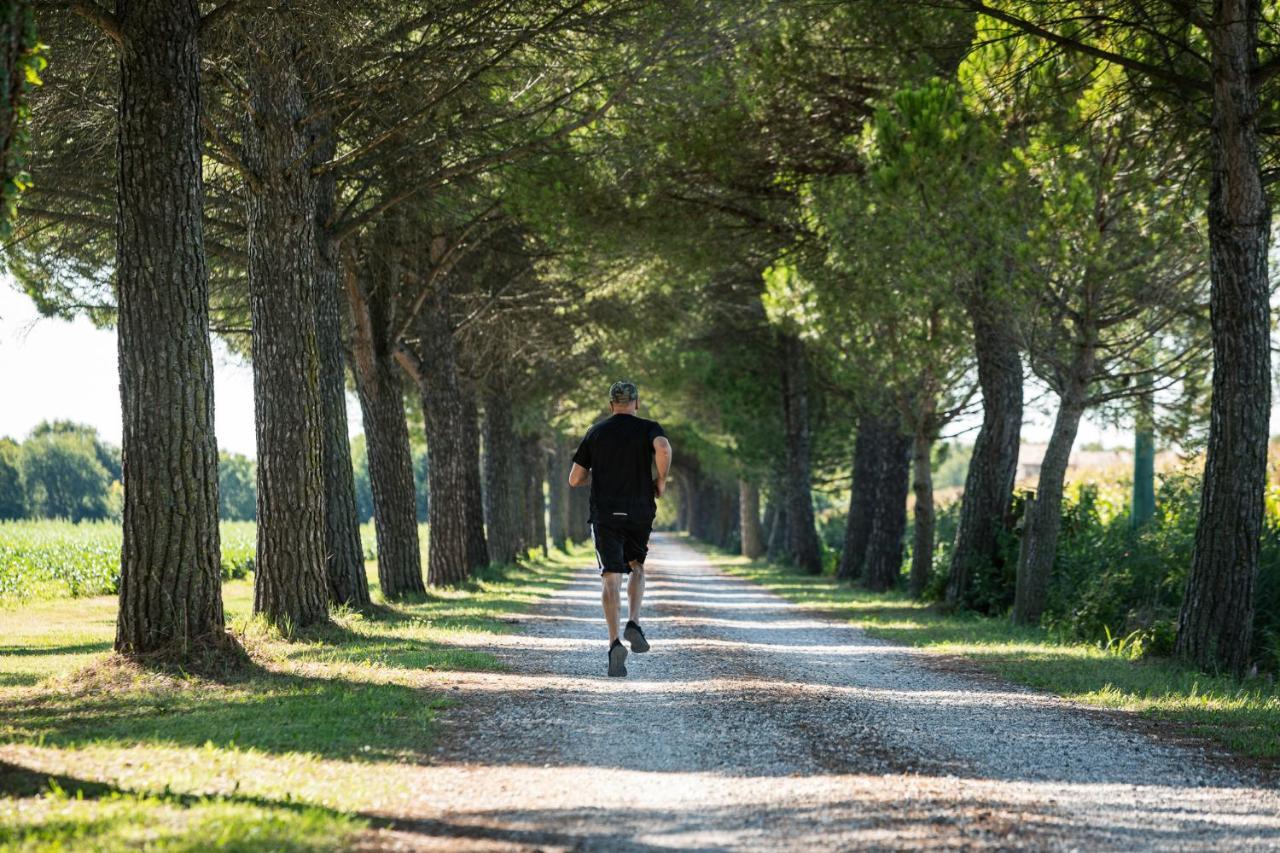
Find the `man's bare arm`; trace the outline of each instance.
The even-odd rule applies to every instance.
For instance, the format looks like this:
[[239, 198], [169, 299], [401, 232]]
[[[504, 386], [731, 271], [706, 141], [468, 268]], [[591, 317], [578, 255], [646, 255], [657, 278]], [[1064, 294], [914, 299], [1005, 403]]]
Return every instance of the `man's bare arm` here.
[[569, 477], [569, 485], [572, 487], [584, 486], [590, 484], [590, 470], [574, 462], [571, 469]]
[[657, 478], [655, 482], [655, 489], [657, 497], [662, 497], [665, 492], [667, 480], [672, 460], [672, 448], [666, 436], [659, 436], [652, 441], [655, 453], [655, 463], [657, 471]]

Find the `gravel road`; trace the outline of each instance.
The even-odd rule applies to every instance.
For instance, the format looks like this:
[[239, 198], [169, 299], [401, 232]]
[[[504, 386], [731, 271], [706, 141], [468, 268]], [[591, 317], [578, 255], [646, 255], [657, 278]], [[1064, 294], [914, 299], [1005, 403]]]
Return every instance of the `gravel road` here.
[[754, 585], [721, 573], [677, 537], [654, 536], [643, 619], [653, 651], [628, 657], [629, 678], [607, 679], [597, 574], [587, 566], [572, 582], [520, 620], [519, 631], [495, 640], [510, 672], [451, 676], [446, 686], [464, 700], [447, 714], [436, 761], [421, 767], [410, 810], [376, 816], [379, 827], [364, 838], [366, 849], [529, 850], [746, 850], [954, 848], [1113, 849], [1280, 849], [1280, 793], [1215, 755], [1163, 742], [1069, 703], [991, 680], [941, 671], [920, 652], [874, 640], [852, 627], [822, 620]]

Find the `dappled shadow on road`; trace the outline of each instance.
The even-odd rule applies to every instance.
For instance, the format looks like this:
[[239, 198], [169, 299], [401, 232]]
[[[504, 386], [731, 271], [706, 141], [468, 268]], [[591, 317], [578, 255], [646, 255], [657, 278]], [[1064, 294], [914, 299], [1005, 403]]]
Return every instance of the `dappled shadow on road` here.
[[1205, 770], [1202, 756], [1164, 746], [1089, 718], [1051, 697], [921, 666], [923, 653], [872, 639], [848, 626], [825, 621], [745, 581], [717, 574], [703, 560], [664, 558], [678, 549], [658, 537], [651, 557], [644, 623], [654, 650], [628, 658], [628, 678], [607, 678], [598, 579], [588, 567], [556, 595], [519, 618], [521, 633], [484, 640], [511, 669], [458, 680], [459, 704], [442, 717], [445, 729], [414, 809], [377, 816], [366, 847], [466, 850], [555, 848], [581, 850], [904, 848], [911, 847], [1149, 849], [1184, 845], [1258, 847], [1280, 846], [1278, 799], [1242, 776]]
[[[926, 847], [1001, 848], [1172, 849], [1221, 837], [1223, 817], [1231, 824], [1234, 842], [1248, 848], [1270, 847], [1280, 840], [1275, 818], [1249, 814], [1209, 815], [1195, 802], [1166, 807], [1151, 805], [1149, 816], [1161, 818], [1155, 826], [1148, 825], [1125, 804], [1106, 804], [1107, 789], [1083, 792], [1097, 800], [1101, 820], [1086, 821], [1052, 806], [1057, 790], [1029, 787], [1016, 796], [1001, 795], [988, 785], [922, 778], [895, 780], [871, 776], [841, 776], [835, 789], [819, 790], [801, 780], [779, 783], [771, 793], [751, 785], [735, 788], [695, 776], [645, 777], [642, 773], [601, 776], [597, 795], [563, 787], [570, 774], [558, 779], [548, 770], [521, 767], [513, 780], [564, 805], [545, 808], [513, 803], [494, 808], [482, 801], [438, 817], [402, 818], [365, 814], [380, 831], [368, 840], [367, 848], [403, 846], [470, 850], [469, 843], [500, 843], [573, 850], [714, 850], [764, 848], [811, 849], [863, 847], [900, 849]], [[625, 803], [614, 788], [645, 788], [644, 805]], [[653, 796], [653, 785], [662, 785], [663, 793]]]
[[[938, 673], [918, 665], [923, 652], [872, 640], [848, 627], [820, 622], [776, 598], [754, 611], [734, 610], [728, 619], [717, 595], [741, 596], [751, 585], [733, 578], [692, 576], [679, 582], [705, 590], [700, 600], [672, 591], [676, 584], [657, 564], [652, 571], [645, 624], [655, 649], [644, 657], [632, 657], [631, 674], [623, 683], [605, 677], [603, 627], [593, 577], [576, 581], [521, 620], [528, 633], [488, 641], [514, 670], [459, 684], [458, 723], [501, 728], [531, 718], [541, 736], [506, 738], [500, 751], [483, 758], [496, 766], [572, 760], [575, 742], [608, 737], [613, 728], [638, 720], [683, 747], [676, 752], [655, 743], [611, 750], [593, 758], [598, 767], [656, 771], [704, 771], [746, 776], [862, 772], [876, 768], [987, 779], [992, 772], [974, 764], [975, 753], [989, 744], [998, 752], [1009, 752], [1006, 740], [1016, 738], [1019, 757], [1004, 761], [997, 776], [1007, 781], [1142, 783], [1148, 764], [1137, 760], [1153, 744], [1131, 732], [1114, 733], [1106, 724], [1084, 720], [1053, 698], [1001, 683]], [[781, 731], [784, 744], [761, 745], [762, 733]], [[944, 745], [951, 740], [965, 741], [970, 751], [957, 753]], [[1250, 787], [1255, 783], [1231, 776], [1223, 784]], [[1107, 750], [1106, 761], [1090, 760], [1092, 749]]]

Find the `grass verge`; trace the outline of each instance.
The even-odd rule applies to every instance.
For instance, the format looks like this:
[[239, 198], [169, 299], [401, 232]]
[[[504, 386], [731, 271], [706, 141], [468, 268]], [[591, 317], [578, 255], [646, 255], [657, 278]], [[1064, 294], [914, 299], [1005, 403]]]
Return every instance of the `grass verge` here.
[[487, 649], [491, 635], [511, 629], [502, 617], [522, 611], [557, 588], [589, 554], [585, 549], [516, 568], [486, 570], [463, 587], [432, 592], [420, 600], [381, 605], [368, 613], [338, 612], [332, 623], [288, 642], [250, 618], [252, 587], [249, 579], [224, 583], [224, 601], [230, 623], [252, 655], [250, 668], [219, 681], [179, 672], [149, 670], [110, 655], [116, 602], [108, 597], [46, 600], [0, 609], [0, 851], [48, 849], [340, 849], [368, 824], [362, 815], [383, 812], [412, 797], [415, 768], [432, 750], [437, 713], [446, 706], [450, 672], [498, 669], [499, 662]]
[[1215, 742], [1239, 754], [1275, 767], [1280, 757], [1280, 692], [1275, 685], [1259, 679], [1246, 682], [1206, 675], [1166, 659], [1137, 660], [1088, 644], [1057, 637], [1045, 630], [1014, 627], [1005, 619], [965, 615], [945, 615], [900, 593], [877, 594], [837, 583], [832, 577], [804, 575], [790, 569], [726, 554], [691, 540], [714, 563], [729, 573], [752, 581], [808, 609], [843, 618], [875, 637], [962, 659], [1007, 680], [1057, 694], [1088, 705], [1136, 713], [1167, 730], [1170, 736], [1190, 735]]

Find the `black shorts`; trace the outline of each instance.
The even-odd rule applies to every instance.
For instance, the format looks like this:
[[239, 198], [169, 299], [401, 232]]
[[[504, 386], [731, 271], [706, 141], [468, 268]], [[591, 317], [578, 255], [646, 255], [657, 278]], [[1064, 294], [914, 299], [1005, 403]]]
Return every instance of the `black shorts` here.
[[632, 570], [630, 563], [635, 561], [643, 565], [647, 552], [647, 545], [651, 530], [651, 524], [602, 524], [592, 523], [591, 527], [599, 566], [602, 575], [606, 573], [618, 573], [629, 574]]

